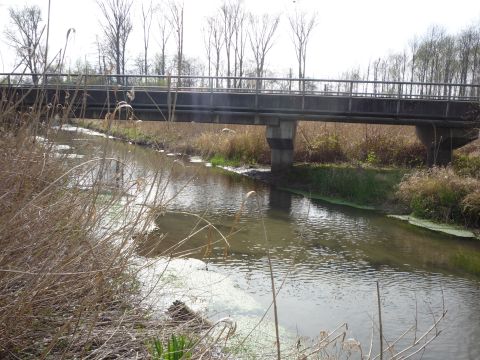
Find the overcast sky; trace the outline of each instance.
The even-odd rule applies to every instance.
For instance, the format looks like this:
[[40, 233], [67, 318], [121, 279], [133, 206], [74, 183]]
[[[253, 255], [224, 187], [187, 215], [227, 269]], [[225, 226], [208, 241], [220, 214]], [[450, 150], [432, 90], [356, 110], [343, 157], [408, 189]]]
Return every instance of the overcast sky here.
[[[432, 24], [443, 25], [449, 33], [455, 33], [471, 24], [480, 22], [480, 0], [298, 0], [244, 0], [245, 7], [255, 13], [283, 14], [275, 38], [275, 43], [267, 58], [267, 66], [279, 74], [287, 75], [289, 67], [296, 68], [296, 60], [291, 41], [288, 20], [286, 15], [298, 7], [317, 12], [319, 24], [312, 35], [308, 51], [306, 75], [310, 77], [325, 77], [334, 78], [343, 72], [356, 67], [366, 67], [369, 61], [393, 52], [401, 51], [415, 35], [423, 35]], [[75, 37], [69, 44], [67, 64], [74, 65], [76, 58], [82, 57], [94, 62], [96, 53], [95, 38], [101, 34], [100, 26], [101, 16], [94, 0], [52, 0], [51, 21], [50, 54], [55, 53], [63, 47], [67, 30], [73, 27], [76, 31]], [[216, 12], [222, 0], [184, 0], [185, 8], [185, 38], [184, 51], [186, 56], [205, 59], [205, 52], [203, 44], [202, 28], [206, 17]], [[36, 4], [41, 7], [43, 16], [46, 21], [48, 0], [0, 0], [0, 72], [10, 72], [13, 66], [14, 54], [5, 41], [4, 30], [9, 23], [8, 8]], [[133, 9], [134, 21], [133, 32], [127, 45], [129, 58], [133, 58], [142, 52], [142, 32], [140, 18], [141, 0], [134, 0]], [[155, 23], [152, 27], [152, 40], [150, 53], [157, 51], [159, 46], [155, 43], [156, 29]], [[173, 41], [170, 47], [170, 54], [174, 53]]]

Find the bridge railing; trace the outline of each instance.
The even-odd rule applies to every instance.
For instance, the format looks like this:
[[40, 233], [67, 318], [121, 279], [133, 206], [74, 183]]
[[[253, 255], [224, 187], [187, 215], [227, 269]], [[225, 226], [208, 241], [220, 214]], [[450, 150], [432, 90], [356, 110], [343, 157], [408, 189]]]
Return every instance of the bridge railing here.
[[480, 97], [480, 85], [474, 84], [379, 81], [287, 78], [266, 77], [262, 78], [252, 77], [229, 77], [148, 75], [88, 74], [37, 74], [15, 73], [0, 73], [0, 86], [34, 86], [55, 87], [74, 87], [103, 88], [107, 87], [136, 88], [170, 91], [227, 92], [265, 94], [292, 94], [305, 96], [314, 95], [348, 97], [377, 97], [403, 99], [457, 100], [464, 101], [478, 101]]

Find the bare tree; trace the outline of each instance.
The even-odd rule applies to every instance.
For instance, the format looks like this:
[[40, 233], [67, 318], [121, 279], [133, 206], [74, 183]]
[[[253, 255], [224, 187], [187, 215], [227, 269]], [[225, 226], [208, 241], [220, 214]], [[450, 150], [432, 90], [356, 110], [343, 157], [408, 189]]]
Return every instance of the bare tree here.
[[148, 51], [150, 39], [150, 33], [153, 17], [153, 11], [152, 2], [151, 0], [147, 8], [143, 2], [141, 6], [142, 18], [143, 37], [144, 43], [144, 74], [148, 76]]
[[[280, 20], [279, 16], [271, 16], [267, 14], [260, 16], [250, 15], [250, 28], [249, 37], [251, 49], [254, 57], [256, 69], [255, 68], [256, 77], [262, 77], [264, 74], [266, 56], [270, 50], [273, 44], [273, 37], [278, 26]], [[258, 85], [261, 89], [261, 80]]]
[[38, 74], [42, 69], [45, 63], [44, 55], [42, 50], [43, 45], [43, 37], [45, 26], [41, 24], [42, 20], [40, 7], [34, 5], [32, 6], [26, 6], [20, 9], [9, 8], [9, 14], [12, 25], [5, 30], [5, 34], [8, 42], [15, 50], [19, 59], [19, 65], [23, 65], [29, 70], [32, 75], [32, 80], [34, 84], [38, 84], [39, 79]]
[[209, 22], [209, 18], [207, 18], [207, 25], [204, 27], [202, 29], [204, 44], [207, 57], [207, 73], [208, 77], [211, 77], [212, 59], [212, 44], [213, 30]]
[[210, 42], [209, 46], [211, 47], [214, 54], [214, 63], [216, 82], [216, 86], [218, 89], [219, 83], [218, 78], [220, 74], [220, 68], [221, 52], [224, 44], [223, 39], [224, 39], [223, 34], [224, 29], [221, 20], [217, 17], [208, 17], [207, 20], [207, 31], [210, 35], [209, 36]]
[[[460, 80], [459, 78], [461, 84], [467, 84], [468, 74], [470, 66], [471, 58], [472, 46], [474, 42], [475, 34], [474, 30], [471, 26], [462, 31], [457, 39], [458, 45], [458, 50], [460, 57]], [[460, 92], [461, 96], [465, 95], [465, 88], [461, 87]]]
[[[410, 82], [413, 83], [414, 81], [414, 77], [417, 64], [417, 54], [419, 43], [418, 38], [414, 37], [409, 43], [411, 55], [410, 68], [411, 71], [410, 76]], [[413, 84], [411, 84], [410, 87], [410, 97], [412, 94], [413, 88]]]
[[[466, 86], [448, 86], [450, 82], [464, 85], [479, 84], [480, 80], [480, 23], [470, 25], [455, 35], [449, 34], [442, 27], [432, 26], [422, 37], [414, 37], [409, 43], [408, 49], [374, 61], [372, 69], [368, 66], [366, 79], [369, 79], [372, 71], [374, 81], [393, 80], [411, 83], [406, 86], [386, 84], [373, 83], [373, 93], [386, 91], [390, 93], [395, 93], [400, 90], [405, 94], [412, 96], [423, 95], [448, 97], [453, 96], [479, 96], [478, 88]], [[364, 86], [369, 89], [372, 86]]]
[[126, 56], [126, 44], [132, 29], [131, 13], [130, 13], [133, 2], [132, 0], [96, 0], [104, 19], [101, 23], [105, 39], [105, 44], [107, 52], [107, 56], [115, 63], [117, 74], [125, 74]]
[[[157, 41], [160, 46], [160, 54], [158, 64], [158, 68], [157, 70], [160, 75], [166, 75], [166, 50], [167, 44], [171, 34], [171, 30], [169, 22], [163, 11], [162, 15], [158, 17], [158, 21], [159, 37]], [[161, 9], [157, 8], [157, 13], [159, 13]]]
[[[288, 17], [292, 32], [292, 40], [295, 47], [295, 50], [298, 63], [298, 75], [299, 79], [305, 79], [305, 73], [308, 41], [312, 31], [317, 24], [317, 12], [313, 12], [309, 17], [305, 11], [297, 11]], [[300, 89], [300, 81], [299, 83], [299, 91]]]
[[[184, 6], [183, 2], [171, 0], [169, 4], [170, 14], [169, 21], [174, 31], [173, 31], [176, 42], [177, 48], [176, 60], [177, 70], [177, 74], [179, 77], [182, 73], [183, 50], [184, 34]], [[178, 79], [178, 85], [180, 85], [180, 79]]]
[[[241, 0], [239, 0], [239, 5], [238, 10], [235, 17], [234, 50], [235, 55], [234, 72], [234, 77], [243, 77], [244, 71], [244, 64], [245, 52], [247, 40], [247, 34], [245, 26], [246, 20], [248, 20], [248, 14], [241, 5]], [[240, 78], [234, 86], [240, 88], [243, 86]]]
[[[235, 51], [234, 39], [234, 35], [236, 31], [237, 21], [238, 16], [241, 10], [241, 0], [225, 0], [220, 8], [220, 15], [222, 19], [223, 23], [223, 33], [225, 50], [226, 54], [227, 72], [227, 77], [230, 77], [232, 75], [231, 70], [231, 54], [232, 50]], [[227, 78], [227, 87], [230, 88], [231, 84], [231, 80]]]

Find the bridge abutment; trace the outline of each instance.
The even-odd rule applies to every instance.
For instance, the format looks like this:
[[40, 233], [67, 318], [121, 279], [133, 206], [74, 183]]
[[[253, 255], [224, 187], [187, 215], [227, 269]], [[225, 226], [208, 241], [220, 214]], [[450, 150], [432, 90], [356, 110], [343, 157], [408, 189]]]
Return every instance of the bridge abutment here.
[[293, 163], [294, 147], [296, 132], [297, 121], [274, 119], [267, 122], [266, 135], [267, 141], [271, 150], [271, 171], [274, 172], [288, 171], [291, 167]]
[[447, 166], [452, 160], [452, 154], [454, 150], [467, 144], [479, 138], [479, 130], [477, 129], [440, 127], [433, 125], [416, 125], [416, 133], [421, 142], [427, 147], [427, 162], [428, 166]]

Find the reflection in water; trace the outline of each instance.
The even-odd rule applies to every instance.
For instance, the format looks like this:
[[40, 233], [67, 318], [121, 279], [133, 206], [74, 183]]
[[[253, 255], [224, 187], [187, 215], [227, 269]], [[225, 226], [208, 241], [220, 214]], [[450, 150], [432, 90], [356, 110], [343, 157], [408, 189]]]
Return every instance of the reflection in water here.
[[277, 188], [271, 187], [269, 194], [269, 212], [274, 216], [278, 213], [290, 213], [292, 204], [292, 193], [288, 192], [276, 189]]
[[[266, 230], [273, 260], [275, 281], [280, 284], [286, 279], [278, 298], [280, 323], [293, 333], [315, 338], [321, 330], [332, 329], [344, 322], [348, 322], [353, 336], [368, 345], [376, 305], [375, 284], [378, 279], [381, 285], [385, 335], [390, 341], [415, 323], [415, 313], [421, 330], [432, 324], [432, 313], [441, 310], [443, 296], [448, 310], [447, 318], [442, 324], [445, 333], [423, 357], [430, 359], [474, 359], [480, 351], [480, 328], [479, 279], [468, 271], [468, 262], [480, 264], [480, 242], [461, 240], [419, 229], [376, 213], [326, 204], [273, 189], [244, 177], [190, 163], [185, 159], [169, 160], [153, 151], [117, 142], [109, 142], [106, 149], [107, 155], [127, 164], [122, 170], [123, 179], [137, 179], [130, 189], [137, 192], [160, 169], [162, 201], [167, 211], [157, 218], [158, 230], [137, 240], [137, 248], [140, 255], [148, 257], [178, 253], [201, 259], [208, 263], [208, 269], [228, 276], [236, 289], [241, 289], [260, 305], [241, 309], [211, 303], [212, 316], [261, 316], [271, 301], [263, 224]], [[89, 140], [86, 147], [74, 149], [88, 156], [94, 156], [105, 150], [104, 138]], [[254, 190], [257, 196], [246, 200], [241, 216], [236, 216], [248, 192]], [[226, 235], [230, 247], [225, 258], [225, 242], [218, 233], [217, 229]], [[64, 143], [71, 144], [71, 135], [65, 134]]]

